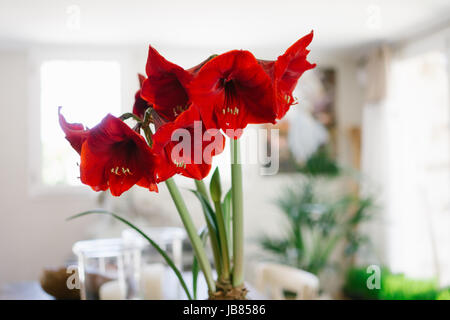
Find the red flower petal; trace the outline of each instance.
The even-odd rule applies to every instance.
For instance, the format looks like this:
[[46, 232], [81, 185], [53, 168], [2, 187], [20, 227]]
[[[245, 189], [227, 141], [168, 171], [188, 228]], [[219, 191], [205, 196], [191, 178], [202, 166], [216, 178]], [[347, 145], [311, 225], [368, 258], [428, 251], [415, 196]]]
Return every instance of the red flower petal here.
[[312, 64], [307, 61], [307, 56], [309, 52], [306, 48], [311, 42], [313, 38], [313, 30], [311, 33], [303, 37], [286, 50], [284, 54], [278, 57], [277, 61], [271, 61], [257, 60], [273, 81], [274, 94], [277, 107], [277, 119], [281, 119], [286, 113], [291, 105], [294, 104], [294, 99], [292, 93], [296, 86], [299, 79], [304, 72], [315, 67], [317, 64]]
[[139, 81], [140, 85], [140, 89], [136, 92], [135, 97], [135, 102], [133, 106], [133, 114], [137, 115], [138, 117], [143, 118], [144, 116], [145, 111], [148, 109], [149, 105], [141, 96], [141, 91], [143, 83], [146, 79], [144, 75], [138, 74]]
[[65, 119], [61, 112], [61, 107], [58, 108], [59, 122], [62, 129], [66, 135], [66, 138], [74, 149], [80, 154], [81, 152], [83, 142], [87, 139], [89, 130], [85, 128], [82, 124], [78, 123], [68, 123]]
[[187, 84], [192, 80], [192, 74], [179, 66], [168, 61], [157, 52], [154, 48], [150, 46], [146, 68], [147, 78], [143, 83], [141, 94], [143, 99], [154, 105], [154, 109], [165, 118], [170, 121], [174, 120], [179, 114], [187, 108], [189, 98], [186, 89]]
[[[153, 148], [154, 152], [162, 157], [165, 161], [171, 165], [172, 169], [163, 168], [165, 174], [169, 171], [172, 175], [176, 173], [195, 179], [200, 180], [207, 176], [211, 168], [212, 157], [222, 152], [225, 144], [225, 137], [217, 130], [206, 130], [196, 106], [191, 105], [189, 109], [183, 112], [174, 122], [170, 122], [160, 127], [153, 137]], [[158, 174], [163, 176], [164, 174]]]
[[123, 121], [108, 114], [100, 124], [91, 129], [88, 137], [83, 145], [81, 153], [80, 176], [83, 183], [89, 185], [96, 191], [110, 189], [112, 195], [118, 196], [132, 187], [133, 185], [138, 184], [147, 188], [152, 191], [156, 191], [155, 178], [155, 170], [156, 158], [142, 136], [138, 134], [126, 125]]
[[219, 128], [225, 131], [230, 137], [238, 138], [240, 133], [235, 134], [229, 131], [244, 129], [249, 123], [260, 123], [275, 122], [276, 115], [274, 110], [272, 85], [269, 77], [249, 51], [235, 50], [215, 57], [204, 65], [190, 85], [191, 101], [198, 106], [207, 128]]

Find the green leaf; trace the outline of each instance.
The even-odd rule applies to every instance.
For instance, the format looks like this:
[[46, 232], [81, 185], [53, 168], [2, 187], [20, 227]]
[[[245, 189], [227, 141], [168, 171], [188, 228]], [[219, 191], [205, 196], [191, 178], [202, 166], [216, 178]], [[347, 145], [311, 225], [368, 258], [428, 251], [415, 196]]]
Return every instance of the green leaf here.
[[196, 187], [197, 191], [203, 195], [208, 202], [209, 203], [210, 203], [207, 190], [206, 185], [203, 180], [198, 180], [194, 179], [194, 180]]
[[[199, 270], [199, 266], [198, 261], [195, 255], [194, 254], [192, 267], [193, 283], [193, 299], [197, 301], [197, 283]], [[202, 241], [203, 245], [205, 245], [208, 234], [208, 230], [205, 226], [199, 233], [199, 235]]]
[[194, 193], [194, 194], [199, 200], [201, 202], [202, 208], [204, 212], [206, 221], [208, 225], [212, 227], [212, 230], [217, 237], [217, 223], [215, 213], [211, 206], [205, 197], [199, 192], [191, 189], [190, 191]]
[[358, 199], [358, 205], [357, 209], [353, 215], [349, 220], [348, 223], [353, 226], [357, 225], [363, 221], [371, 218], [370, 215], [370, 211], [374, 205], [373, 204], [373, 200], [369, 197], [366, 198]]
[[167, 254], [159, 246], [156, 242], [155, 242], [142, 231], [137, 227], [127, 220], [111, 212], [106, 210], [99, 209], [97, 210], [92, 210], [83, 212], [70, 217], [66, 220], [72, 220], [79, 217], [92, 214], [103, 214], [111, 216], [127, 225], [136, 231], [148, 241], [158, 252], [165, 260], [170, 268], [174, 271], [189, 300], [192, 300], [192, 297], [182, 276], [181, 273]]
[[221, 185], [219, 168], [217, 166], [212, 176], [210, 184], [210, 194], [213, 202], [220, 202], [221, 200], [221, 192], [222, 194]]
[[211, 245], [213, 252], [214, 258], [214, 262], [217, 272], [220, 273], [221, 267], [220, 252], [220, 240], [218, 232], [218, 228], [217, 224], [216, 215], [209, 202], [199, 191], [194, 190], [190, 190], [199, 200], [202, 206], [203, 211], [208, 229], [209, 236], [211, 241]]
[[230, 189], [226, 194], [223, 201], [222, 205], [222, 209], [224, 217], [225, 229], [226, 229], [227, 239], [229, 240], [228, 247], [228, 248], [232, 248], [231, 224], [232, 216], [231, 212], [232, 200], [232, 190]]

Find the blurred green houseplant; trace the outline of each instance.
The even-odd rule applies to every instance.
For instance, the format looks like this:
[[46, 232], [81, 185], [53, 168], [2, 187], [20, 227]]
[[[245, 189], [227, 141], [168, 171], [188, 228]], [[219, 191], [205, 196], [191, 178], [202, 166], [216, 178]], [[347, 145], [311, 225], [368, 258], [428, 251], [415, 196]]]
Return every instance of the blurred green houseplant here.
[[400, 300], [434, 300], [438, 299], [445, 300], [450, 300], [450, 288], [443, 289], [439, 289], [436, 279], [415, 279], [408, 277], [403, 274], [393, 274], [386, 268], [382, 268], [381, 275], [381, 283], [379, 289], [369, 289], [367, 285], [367, 281], [370, 275], [365, 267], [357, 267], [349, 269], [343, 290], [346, 296], [353, 299], [360, 299]]
[[363, 243], [368, 242], [367, 238], [358, 233], [357, 227], [361, 222], [370, 218], [373, 205], [373, 199], [360, 197], [349, 192], [339, 196], [335, 200], [318, 193], [317, 181], [321, 177], [335, 178], [342, 175], [342, 171], [324, 148], [321, 148], [307, 160], [304, 166], [298, 168], [306, 177], [295, 186], [287, 187], [276, 202], [286, 217], [289, 223], [289, 227], [285, 237], [275, 238], [263, 235], [259, 239], [259, 243], [263, 249], [272, 254], [280, 261], [285, 264], [291, 265], [318, 275], [324, 268], [330, 265], [330, 256], [342, 240], [346, 242], [345, 252], [349, 255], [354, 254]]

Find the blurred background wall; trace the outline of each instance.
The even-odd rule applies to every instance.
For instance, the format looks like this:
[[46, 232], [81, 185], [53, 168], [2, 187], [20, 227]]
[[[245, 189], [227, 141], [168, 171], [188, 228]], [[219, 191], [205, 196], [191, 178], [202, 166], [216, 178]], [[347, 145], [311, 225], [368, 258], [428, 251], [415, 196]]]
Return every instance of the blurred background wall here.
[[[138, 88], [137, 72], [144, 73], [148, 43], [152, 44], [164, 57], [188, 69], [211, 54], [237, 48], [249, 49], [259, 58], [274, 59], [300, 37], [314, 29], [315, 37], [310, 47], [309, 61], [336, 71], [336, 98], [335, 102], [337, 159], [345, 166], [355, 167], [355, 150], [351, 136], [352, 129], [362, 127], [365, 99], [361, 67], [368, 53], [382, 43], [392, 44], [396, 51], [405, 54], [414, 50], [417, 38], [427, 42], [430, 35], [440, 32], [439, 38], [448, 42], [448, 3], [443, 1], [346, 1], [337, 3], [332, 1], [269, 1], [265, 3], [230, 1], [220, 3], [171, 1], [167, 2], [143, 1], [112, 2], [107, 1], [1, 1], [0, 2], [0, 135], [0, 182], [0, 282], [36, 279], [44, 266], [61, 264], [70, 256], [72, 244], [78, 240], [95, 236], [118, 235], [119, 229], [110, 228], [106, 218], [90, 217], [66, 223], [65, 218], [78, 212], [102, 205], [112, 207], [129, 215], [131, 201], [141, 213], [148, 209], [147, 217], [136, 216], [137, 221], [154, 225], [181, 225], [164, 185], [158, 195], [142, 190], [136, 190], [120, 199], [107, 199], [100, 205], [98, 195], [84, 187], [42, 189], [37, 182], [35, 166], [40, 163], [39, 144], [39, 137], [40, 103], [37, 61], [44, 57], [96, 57], [113, 58], [120, 62], [122, 83], [120, 108], [123, 112], [131, 110], [135, 92]], [[279, 208], [272, 202], [285, 184], [295, 180], [300, 174], [281, 175], [261, 177], [255, 164], [245, 167], [245, 227], [249, 261], [258, 249], [253, 240], [263, 230], [270, 234], [279, 234], [284, 230], [285, 224]], [[195, 199], [186, 191], [184, 193], [197, 225], [201, 225], [202, 213]], [[383, 227], [379, 225], [372, 230], [376, 242], [385, 238]], [[69, 19], [80, 9], [80, 26]], [[54, 121], [57, 122], [57, 109], [54, 105]], [[84, 120], [69, 118], [73, 123]], [[380, 255], [388, 254], [380, 247]], [[383, 157], [379, 154], [373, 154], [373, 158]], [[64, 140], [62, 132], [57, 139]]]
[[[2, 136], [2, 150], [1, 167], [2, 181], [9, 181], [2, 185], [1, 243], [0, 260], [5, 262], [0, 273], [2, 281], [33, 279], [37, 277], [43, 267], [60, 263], [70, 254], [71, 247], [74, 242], [85, 237], [85, 228], [99, 220], [94, 217], [89, 217], [84, 220], [66, 222], [65, 218], [75, 213], [97, 207], [96, 194], [92, 192], [64, 192], [53, 194], [32, 194], [30, 183], [30, 162], [37, 161], [30, 152], [29, 137], [31, 133], [28, 123], [28, 109], [37, 102], [30, 100], [30, 90], [27, 80], [33, 72], [33, 68], [30, 64], [31, 49], [6, 48], [1, 51], [1, 86], [0, 104], [6, 116], [2, 118], [1, 132]], [[246, 235], [250, 238], [262, 229], [276, 229], [280, 225], [278, 209], [271, 203], [286, 177], [260, 177], [256, 166], [251, 164], [245, 174], [250, 178], [245, 182], [246, 194]], [[338, 153], [342, 161], [350, 161], [351, 154], [345, 144], [346, 128], [358, 124], [360, 120], [361, 95], [359, 90], [350, 90], [358, 85], [356, 77], [356, 63], [345, 58], [331, 57], [322, 58], [313, 51], [311, 60], [321, 64], [325, 64], [338, 69], [337, 110], [341, 128], [342, 147]], [[130, 59], [134, 66], [128, 71], [132, 89], [123, 88], [123, 94], [128, 100], [123, 111], [128, 111], [132, 105], [135, 91], [138, 87], [136, 72], [144, 72], [147, 48], [143, 46], [130, 52]], [[152, 198], [152, 203], [170, 217], [169, 221], [179, 225], [178, 217], [166, 189], [163, 185], [159, 195], [145, 193], [144, 197]], [[164, 50], [164, 56], [173, 61], [179, 61], [182, 66], [189, 66], [195, 64], [199, 57], [205, 56], [204, 50], [193, 51], [191, 60], [178, 50]], [[200, 227], [202, 214], [195, 198], [186, 192], [193, 213]], [[270, 180], [270, 188], [265, 187]], [[273, 48], [274, 53], [279, 48]]]

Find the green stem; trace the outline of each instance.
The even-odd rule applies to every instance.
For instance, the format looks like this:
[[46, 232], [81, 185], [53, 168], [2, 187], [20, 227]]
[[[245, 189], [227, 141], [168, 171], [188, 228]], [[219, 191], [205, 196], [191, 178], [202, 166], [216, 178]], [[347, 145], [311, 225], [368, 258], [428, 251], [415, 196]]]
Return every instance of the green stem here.
[[166, 180], [166, 185], [169, 191], [177, 209], [186, 230], [189, 237], [196, 256], [199, 262], [199, 265], [204, 275], [210, 292], [215, 292], [215, 283], [213, 279], [212, 274], [211, 267], [208, 260], [205, 249], [195, 227], [191, 217], [189, 213], [185, 203], [177, 186], [172, 178]]
[[151, 114], [150, 116], [151, 110], [151, 108], [148, 108], [145, 112], [142, 124], [142, 128], [144, 132], [145, 136], [150, 147], [152, 147], [153, 143], [152, 137], [152, 133], [149, 124], [150, 126], [150, 122]]
[[151, 148], [153, 144], [152, 135], [150, 128], [147, 126], [143, 125], [142, 128], [146, 137], [148, 143]]
[[222, 263], [220, 257], [220, 245], [217, 240], [218, 240], [215, 236], [212, 228], [210, 223], [207, 222], [207, 226], [212, 249], [213, 253], [214, 264], [217, 272], [218, 277], [221, 277]]
[[133, 118], [135, 121], [140, 122], [141, 122], [141, 119], [137, 116], [132, 113], [128, 112], [129, 113], [125, 113], [120, 116], [121, 121], [122, 120], [126, 120], [130, 118]]
[[203, 180], [198, 180], [194, 179], [197, 191], [205, 197], [205, 198], [208, 202], [210, 201], [209, 196], [207, 190], [207, 188]]
[[221, 262], [222, 271], [221, 272], [221, 279], [224, 282], [229, 282], [230, 275], [229, 266], [229, 262], [228, 243], [227, 239], [223, 213], [221, 203], [219, 202], [214, 202], [216, 213], [217, 223], [220, 242], [221, 256], [222, 257]]
[[232, 219], [233, 233], [233, 270], [232, 285], [235, 287], [242, 285], [244, 280], [243, 275], [243, 262], [244, 257], [243, 244], [244, 241], [243, 236], [243, 197], [242, 174], [242, 170], [240, 160], [240, 151], [239, 140], [231, 139], [231, 167], [232, 189], [232, 209], [233, 215]]
[[[219, 277], [221, 276], [222, 264], [220, 257], [220, 244], [216, 238], [212, 227], [205, 215], [211, 246], [213, 253], [214, 264], [218, 275]], [[197, 190], [208, 202], [209, 204], [209, 199], [206, 187], [203, 180], [198, 180], [194, 179], [196, 186]]]

